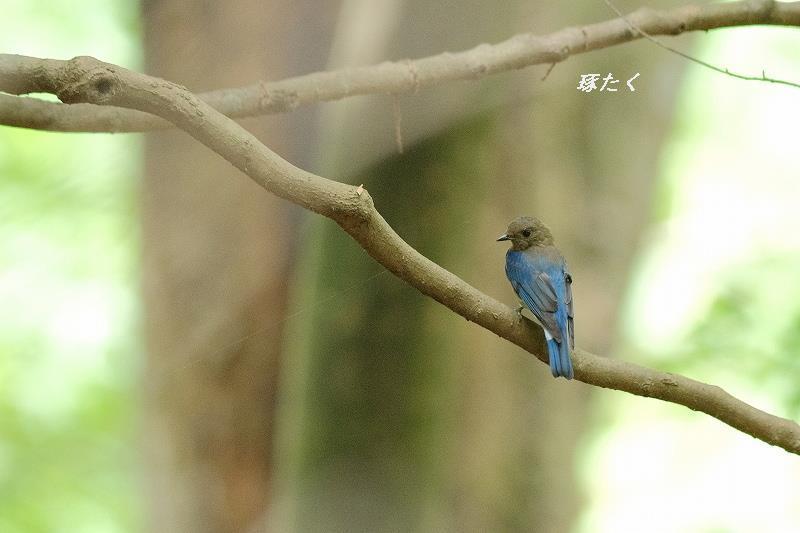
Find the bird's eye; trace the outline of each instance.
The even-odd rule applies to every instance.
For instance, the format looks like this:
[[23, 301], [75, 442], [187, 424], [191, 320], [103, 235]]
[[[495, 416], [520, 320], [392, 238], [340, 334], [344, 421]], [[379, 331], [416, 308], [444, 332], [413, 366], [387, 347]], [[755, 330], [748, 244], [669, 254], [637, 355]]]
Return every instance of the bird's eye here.
[[529, 238], [531, 235], [531, 229], [530, 229], [527, 228], [522, 231], [522, 235], [526, 238]]

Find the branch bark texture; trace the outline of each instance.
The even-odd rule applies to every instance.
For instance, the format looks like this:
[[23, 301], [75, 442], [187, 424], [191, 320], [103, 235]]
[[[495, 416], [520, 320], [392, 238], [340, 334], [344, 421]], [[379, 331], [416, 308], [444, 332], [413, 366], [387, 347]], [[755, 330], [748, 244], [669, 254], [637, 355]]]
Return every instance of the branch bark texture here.
[[[87, 104], [117, 106], [157, 115], [182, 129], [223, 157], [270, 192], [333, 220], [354, 239], [376, 260], [398, 277], [470, 321], [474, 322], [528, 351], [545, 363], [548, 358], [541, 329], [496, 300], [484, 294], [422, 255], [404, 241], [379, 214], [366, 190], [330, 180], [302, 170], [279, 157], [231, 119], [221, 114], [200, 98], [178, 85], [137, 73], [87, 57], [79, 57], [68, 61], [25, 59], [14, 75], [18, 89], [53, 93], [67, 104]], [[706, 413], [747, 434], [800, 455], [800, 426], [795, 422], [763, 412], [732, 396], [720, 388], [674, 374], [661, 372], [618, 360], [601, 357], [579, 349], [574, 352], [575, 378], [586, 383], [679, 404]]]
[[[641, 34], [631, 28], [631, 23], [649, 35], [678, 35], [684, 32], [750, 25], [775, 25], [800, 26], [800, 2], [783, 3], [766, 0], [742, 0], [734, 2], [696, 6], [692, 5], [664, 11], [642, 8], [627, 16], [589, 25], [566, 28], [547, 35], [519, 34], [495, 45], [483, 44], [470, 50], [453, 53], [447, 52], [419, 59], [382, 63], [378, 65], [309, 74], [274, 82], [260, 82], [253, 85], [203, 93], [198, 96], [218, 112], [233, 118], [238, 118], [290, 111], [298, 106], [368, 94], [397, 94], [415, 92], [423, 88], [455, 80], [468, 80], [539, 64], [556, 64], [574, 55], [642, 38]], [[43, 130], [81, 132], [132, 132], [171, 127], [171, 123], [155, 114], [112, 106], [100, 107], [87, 103], [71, 106], [29, 98], [17, 98], [0, 93], [0, 124]], [[35, 78], [28, 74], [38, 66], [38, 59], [0, 53], [0, 91], [16, 95], [40, 91]]]

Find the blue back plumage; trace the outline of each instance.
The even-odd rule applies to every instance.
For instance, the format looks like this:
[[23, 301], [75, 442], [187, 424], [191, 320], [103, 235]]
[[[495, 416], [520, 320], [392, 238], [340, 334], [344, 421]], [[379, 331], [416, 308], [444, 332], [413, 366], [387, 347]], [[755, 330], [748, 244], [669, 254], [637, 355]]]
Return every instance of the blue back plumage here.
[[571, 288], [571, 277], [568, 272], [565, 260], [554, 246], [533, 246], [521, 251], [511, 249], [506, 254], [506, 274], [518, 296], [531, 311], [543, 327], [547, 342], [551, 372], [556, 377], [573, 378], [573, 369], [569, 352], [574, 346], [573, 312]]

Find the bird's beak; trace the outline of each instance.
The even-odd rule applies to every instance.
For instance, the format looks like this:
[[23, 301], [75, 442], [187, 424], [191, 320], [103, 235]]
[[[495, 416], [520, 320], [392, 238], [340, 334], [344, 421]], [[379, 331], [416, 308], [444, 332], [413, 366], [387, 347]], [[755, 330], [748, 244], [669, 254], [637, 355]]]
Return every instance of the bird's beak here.
[[510, 240], [510, 237], [506, 234], [504, 234], [502, 235], [495, 240], [497, 241], [505, 241]]

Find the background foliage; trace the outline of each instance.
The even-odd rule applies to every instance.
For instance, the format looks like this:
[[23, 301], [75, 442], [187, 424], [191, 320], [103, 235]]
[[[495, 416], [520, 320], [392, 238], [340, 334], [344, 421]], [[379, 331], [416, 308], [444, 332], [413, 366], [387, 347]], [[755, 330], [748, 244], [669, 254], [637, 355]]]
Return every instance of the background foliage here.
[[[140, 140], [133, 136], [59, 135], [0, 127], [0, 337], [0, 530], [8, 532], [97, 531], [132, 531], [140, 529], [142, 512], [137, 477], [136, 386], [141, 350], [136, 327], [138, 235], [135, 204]], [[135, 68], [139, 66], [136, 4], [119, 1], [82, 1], [80, 9], [68, 1], [12, 1], [3, 3], [3, 16], [0, 20], [0, 48], [7, 52], [61, 58], [88, 53]]]

